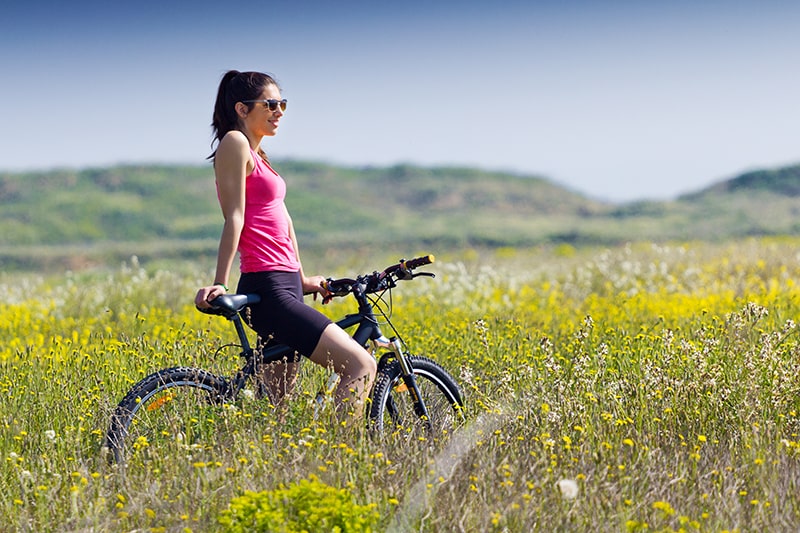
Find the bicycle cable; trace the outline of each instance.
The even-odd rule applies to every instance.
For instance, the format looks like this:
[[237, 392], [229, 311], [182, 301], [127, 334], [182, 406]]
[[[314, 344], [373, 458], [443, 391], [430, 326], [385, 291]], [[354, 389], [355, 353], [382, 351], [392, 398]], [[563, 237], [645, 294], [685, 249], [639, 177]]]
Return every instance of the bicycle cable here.
[[218, 347], [214, 352], [214, 358], [217, 358], [222, 351], [223, 349], [234, 348], [243, 349], [242, 345], [234, 343], [228, 343]]
[[[389, 326], [393, 332], [395, 337], [405, 346], [406, 344], [402, 336], [391, 321], [391, 317], [393, 314], [393, 297], [391, 288], [387, 288], [376, 297], [368, 296], [369, 300], [385, 320], [386, 321], [381, 324]], [[389, 296], [389, 301], [387, 302], [384, 296], [388, 290]], [[377, 325], [379, 322], [376, 317], [375, 322]]]
[[[384, 318], [387, 324], [391, 324], [390, 320], [393, 313], [393, 300], [391, 288], [387, 288], [375, 297], [368, 295], [368, 298], [373, 305]], [[387, 303], [384, 296], [388, 290], [389, 296], [389, 300]], [[377, 319], [375, 323], [378, 323]]]

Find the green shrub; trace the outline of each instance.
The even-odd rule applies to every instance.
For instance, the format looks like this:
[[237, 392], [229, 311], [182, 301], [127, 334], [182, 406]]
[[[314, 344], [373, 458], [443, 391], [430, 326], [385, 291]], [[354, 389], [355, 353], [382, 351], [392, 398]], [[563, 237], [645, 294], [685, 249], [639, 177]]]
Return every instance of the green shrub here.
[[221, 512], [218, 522], [231, 532], [259, 532], [292, 533], [321, 531], [341, 533], [352, 532], [370, 532], [379, 517], [374, 504], [366, 505], [359, 505], [354, 502], [351, 494], [345, 489], [338, 489], [325, 484], [312, 475], [309, 479], [304, 479], [287, 487], [281, 484], [277, 489], [259, 492], [247, 491], [242, 495], [232, 499], [227, 509]]

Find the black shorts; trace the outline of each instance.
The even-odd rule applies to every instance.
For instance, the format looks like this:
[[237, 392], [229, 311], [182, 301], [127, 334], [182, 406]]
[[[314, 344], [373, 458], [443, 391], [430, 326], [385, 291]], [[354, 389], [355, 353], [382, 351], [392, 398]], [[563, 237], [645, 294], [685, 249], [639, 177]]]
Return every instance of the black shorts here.
[[[266, 272], [242, 273], [237, 290], [239, 294], [253, 293], [261, 295], [261, 301], [244, 310], [243, 317], [246, 323], [257, 332], [262, 345], [285, 344], [291, 347], [300, 355], [310, 356], [317, 345], [325, 328], [332, 323], [330, 319], [315, 309], [304, 303], [301, 279], [299, 272], [270, 271]], [[289, 358], [293, 361], [297, 360], [297, 356]]]

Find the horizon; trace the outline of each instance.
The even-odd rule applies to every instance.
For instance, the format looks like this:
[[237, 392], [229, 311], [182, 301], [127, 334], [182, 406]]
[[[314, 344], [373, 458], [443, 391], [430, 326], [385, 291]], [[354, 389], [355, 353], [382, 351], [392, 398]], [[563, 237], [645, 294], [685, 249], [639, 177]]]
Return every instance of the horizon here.
[[[409, 166], [422, 169], [454, 169], [475, 170], [492, 174], [504, 174], [517, 177], [521, 179], [540, 179], [562, 189], [566, 192], [580, 195], [589, 200], [599, 201], [613, 205], [620, 205], [636, 203], [642, 201], [666, 202], [679, 200], [683, 196], [700, 193], [719, 185], [754, 172], [782, 170], [800, 165], [796, 163], [774, 167], [754, 168], [714, 181], [709, 182], [694, 189], [687, 190], [669, 198], [644, 198], [614, 199], [600, 198], [578, 189], [568, 184], [560, 183], [545, 176], [532, 173], [527, 173], [465, 165], [424, 165], [408, 162], [399, 162], [391, 164], [377, 165], [338, 164], [319, 160], [290, 158], [271, 159], [277, 172], [286, 176], [291, 176], [291, 174], [281, 172], [281, 165], [295, 163], [329, 166], [334, 168], [351, 169], [358, 171], [366, 169], [390, 169], [396, 166]], [[105, 165], [71, 166], [60, 166], [47, 169], [31, 169], [14, 171], [0, 170], [0, 175], [44, 174], [61, 172], [76, 173], [88, 171], [130, 167], [135, 168], [198, 168], [207, 167], [211, 172], [211, 166], [209, 162], [201, 163], [139, 162], [121, 162]]]
[[[790, 166], [800, 161], [800, 149], [796, 148], [800, 110], [793, 103], [800, 86], [796, 65], [800, 51], [800, 7], [776, 1], [696, 4], [687, 1], [643, 3], [624, 0], [610, 5], [600, 2], [562, 3], [509, 1], [490, 7], [475, 2], [387, 5], [353, 2], [332, 5], [313, 2], [267, 9], [235, 2], [225, 7], [229, 22], [215, 4], [198, 3], [190, 9], [162, 4], [113, 5], [97, 2], [27, 5], [15, 1], [0, 25], [6, 83], [0, 109], [5, 127], [0, 148], [0, 170], [11, 172], [137, 164], [202, 165], [211, 149], [210, 114], [219, 79], [228, 68], [274, 72], [290, 104], [277, 136], [265, 141], [265, 149], [277, 160], [296, 159], [348, 166], [458, 166], [541, 177], [587, 196], [614, 202], [644, 199], [671, 199], [753, 170]], [[237, 21], [241, 12], [250, 26]]]

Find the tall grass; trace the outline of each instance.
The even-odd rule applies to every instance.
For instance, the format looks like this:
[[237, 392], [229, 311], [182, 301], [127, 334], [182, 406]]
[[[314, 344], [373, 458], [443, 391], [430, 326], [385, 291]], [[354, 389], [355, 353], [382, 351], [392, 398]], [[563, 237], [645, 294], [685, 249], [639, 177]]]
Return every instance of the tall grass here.
[[[286, 409], [277, 411], [265, 401], [247, 398], [209, 413], [218, 430], [210, 443], [169, 454], [143, 449], [125, 469], [108, 464], [100, 446], [111, 410], [131, 385], [155, 369], [183, 364], [230, 374], [238, 363], [234, 351], [216, 351], [233, 338], [227, 322], [195, 312], [190, 301], [208, 271], [183, 264], [149, 270], [133, 261], [113, 271], [0, 277], [5, 304], [0, 312], [0, 458], [0, 529], [26, 531], [223, 531], [221, 519], [246, 491], [270, 491], [309, 479], [348, 492], [356, 503], [378, 513], [379, 531], [657, 530], [661, 531], [796, 530], [800, 524], [798, 485], [800, 363], [796, 323], [800, 299], [797, 239], [770, 239], [711, 246], [691, 243], [660, 246], [641, 244], [611, 249], [548, 249], [450, 253], [433, 265], [438, 277], [405, 284], [394, 293], [394, 318], [411, 347], [448, 368], [460, 382], [468, 401], [467, 424], [441, 443], [370, 439], [353, 421], [338, 422], [329, 412], [316, 419], [310, 406], [326, 373], [304, 364], [299, 387]], [[351, 301], [337, 301], [322, 310], [334, 317], [353, 310]], [[354, 260], [360, 270], [379, 268], [390, 261], [375, 257], [376, 265]], [[308, 257], [312, 271], [324, 258]]]

